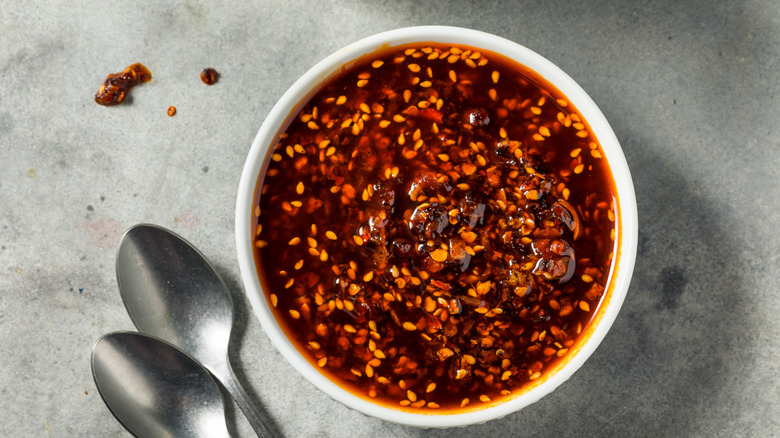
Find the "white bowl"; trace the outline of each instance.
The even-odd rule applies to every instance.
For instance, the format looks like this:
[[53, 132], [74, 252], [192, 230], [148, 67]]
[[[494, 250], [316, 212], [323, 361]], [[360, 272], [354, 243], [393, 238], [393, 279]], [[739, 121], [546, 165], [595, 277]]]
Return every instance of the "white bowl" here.
[[[638, 227], [635, 195], [629, 169], [619, 144], [609, 124], [594, 102], [573, 79], [549, 61], [531, 50], [503, 38], [474, 30], [441, 26], [424, 26], [393, 30], [365, 38], [336, 52], [315, 65], [287, 90], [268, 115], [252, 144], [240, 180], [236, 211], [236, 235], [239, 264], [247, 295], [265, 331], [275, 346], [294, 368], [318, 388], [334, 399], [355, 410], [387, 421], [421, 427], [445, 428], [482, 423], [517, 411], [537, 401], [567, 380], [596, 349], [612, 325], [626, 296], [633, 270], [636, 254]], [[274, 316], [259, 281], [253, 253], [253, 239], [252, 216], [255, 203], [255, 190], [259, 175], [288, 117], [297, 112], [301, 103], [326, 79], [345, 65], [364, 55], [381, 49], [416, 42], [431, 42], [470, 46], [501, 54], [533, 70], [561, 91], [579, 111], [588, 123], [599, 142], [611, 169], [619, 199], [618, 220], [616, 224], [616, 261], [613, 265], [607, 289], [598, 313], [573, 350], [557, 368], [523, 391], [482, 409], [463, 412], [417, 413], [393, 409], [356, 396], [321, 374], [290, 342]]]

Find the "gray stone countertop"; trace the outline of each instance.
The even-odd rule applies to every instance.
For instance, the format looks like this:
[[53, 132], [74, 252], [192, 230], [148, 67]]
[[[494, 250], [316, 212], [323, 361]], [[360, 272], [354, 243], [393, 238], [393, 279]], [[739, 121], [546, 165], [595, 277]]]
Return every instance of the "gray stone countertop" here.
[[[632, 2], [330, 1], [118, 2], [0, 0], [0, 437], [129, 436], [104, 405], [92, 379], [88, 358], [94, 341], [105, 332], [134, 329], [117, 292], [114, 268], [116, 246], [123, 229], [143, 221], [168, 227], [197, 244], [225, 277], [237, 305], [236, 340], [232, 356], [238, 374], [256, 403], [263, 406], [276, 432], [285, 437], [550, 436], [772, 436], [780, 434], [780, 237], [780, 4], [770, 0], [727, 2], [668, 1]], [[349, 410], [320, 392], [298, 374], [271, 345], [245, 297], [237, 263], [234, 236], [234, 206], [240, 172], [254, 136], [274, 103], [294, 80], [322, 58], [353, 41], [386, 29], [425, 24], [457, 25], [494, 33], [531, 48], [560, 66], [588, 92], [607, 117], [620, 140], [634, 178], [640, 222], [638, 257], [631, 287], [620, 315], [599, 349], [570, 380], [536, 404], [499, 420], [462, 429], [430, 432], [383, 422]], [[112, 108], [97, 106], [92, 98], [105, 76], [138, 61], [146, 64], [155, 79], [133, 90], [128, 103]], [[241, 414], [231, 404], [228, 423], [237, 437], [253, 436]], [[209, 65], [221, 72], [220, 82], [210, 88], [201, 83], [197, 73]], [[173, 118], [165, 115], [170, 104], [179, 110]]]

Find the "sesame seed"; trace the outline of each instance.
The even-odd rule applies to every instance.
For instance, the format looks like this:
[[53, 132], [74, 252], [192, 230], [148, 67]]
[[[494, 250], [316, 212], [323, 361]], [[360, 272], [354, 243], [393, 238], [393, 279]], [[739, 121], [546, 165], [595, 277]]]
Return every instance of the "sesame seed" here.
[[[282, 243], [273, 256], [263, 258], [280, 290], [267, 292], [268, 302], [281, 317], [306, 320], [306, 324], [291, 322], [304, 348], [319, 367], [329, 366], [336, 375], [358, 382], [368, 396], [410, 408], [439, 408], [438, 397], [460, 388], [487, 406], [549, 372], [549, 361], [576, 347], [584, 325], [576, 321], [596, 310], [597, 299], [586, 299], [587, 290], [606, 275], [603, 266], [582, 265], [564, 291], [549, 274], [553, 266], [539, 266], [529, 259], [515, 260], [507, 252], [509, 242], [528, 248], [548, 231], [572, 229], [572, 248], [578, 250], [608, 233], [615, 240], [616, 200], [610, 208], [608, 196], [597, 193], [591, 206], [583, 203], [597, 185], [582, 186], [582, 176], [602, 180], [604, 152], [580, 115], [572, 113], [556, 90], [524, 88], [513, 69], [483, 68], [489, 60], [471, 49], [410, 45], [348, 67], [334, 87], [325, 87], [303, 106], [273, 147], [260, 192], [266, 216], [254, 222], [254, 245], [261, 247]], [[533, 285], [507, 288], [489, 267], [491, 260], [507, 262], [521, 279], [550, 283], [549, 293]], [[460, 109], [484, 107], [491, 117], [490, 126], [469, 125], [461, 118]], [[401, 254], [409, 246], [393, 243], [400, 237], [410, 240], [415, 254], [431, 255], [418, 266]], [[552, 318], [533, 328], [508, 317], [530, 318], [543, 308]], [[449, 371], [446, 375], [432, 375], [423, 361], [432, 357]], [[379, 311], [345, 325], [340, 313], [362, 314], [366, 306]], [[463, 198], [486, 192], [479, 211]], [[402, 341], [418, 338], [426, 350], [405, 349]], [[508, 304], [512, 298], [533, 299], [520, 309]], [[482, 351], [494, 352], [496, 361], [482, 364]], [[462, 337], [463, 323], [474, 324], [469, 340]], [[468, 103], [458, 91], [479, 90]], [[445, 409], [457, 409], [458, 402], [447, 395]], [[564, 213], [539, 216], [528, 209]], [[545, 162], [553, 153], [565, 161]], [[468, 407], [470, 400], [461, 393], [461, 404]], [[512, 161], [512, 167], [499, 166], [502, 160]]]
[[431, 251], [430, 255], [432, 259], [438, 262], [443, 262], [447, 260], [448, 254], [447, 256], [447, 251], [442, 249], [437, 249], [439, 250]]
[[453, 350], [449, 348], [445, 347], [446, 348], [442, 348], [437, 351], [437, 356], [440, 361], [443, 361], [451, 357], [455, 354]]
[[467, 243], [473, 243], [476, 239], [477, 236], [476, 233], [469, 231], [460, 234], [460, 237]]

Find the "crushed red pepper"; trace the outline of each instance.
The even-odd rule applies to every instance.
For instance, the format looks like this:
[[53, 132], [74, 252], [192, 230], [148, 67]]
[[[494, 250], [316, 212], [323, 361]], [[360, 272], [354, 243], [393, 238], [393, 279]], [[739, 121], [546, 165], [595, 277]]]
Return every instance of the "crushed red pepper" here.
[[254, 214], [256, 261], [268, 300], [285, 331], [302, 353], [334, 380], [356, 393], [402, 409], [461, 410], [484, 405], [516, 392], [550, 371], [566, 356], [596, 312], [608, 281], [615, 238], [616, 192], [608, 165], [594, 136], [568, 99], [536, 74], [499, 55], [465, 47], [411, 45], [369, 55], [327, 81], [289, 122], [270, 154], [266, 171], [258, 178], [258, 202]]
[[138, 84], [151, 81], [152, 75], [150, 71], [141, 63], [136, 63], [126, 68], [122, 72], [108, 75], [95, 96], [96, 103], [106, 106], [121, 104], [125, 99], [130, 90]]

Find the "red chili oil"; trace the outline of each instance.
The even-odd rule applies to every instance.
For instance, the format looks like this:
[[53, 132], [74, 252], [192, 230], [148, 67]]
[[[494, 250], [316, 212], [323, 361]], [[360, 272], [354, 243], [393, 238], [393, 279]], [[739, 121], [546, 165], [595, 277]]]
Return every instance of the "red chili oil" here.
[[95, 96], [96, 103], [106, 106], [121, 104], [125, 99], [130, 90], [138, 84], [151, 81], [152, 75], [150, 71], [141, 63], [135, 63], [119, 73], [108, 75]]
[[468, 47], [416, 44], [369, 54], [332, 77], [291, 117], [269, 155], [267, 169], [259, 176], [255, 214], [255, 258], [263, 286], [278, 321], [300, 352], [340, 386], [393, 407], [418, 411], [476, 409], [523, 390], [555, 368], [572, 350], [597, 311], [609, 281], [615, 243], [616, 193], [610, 170], [595, 136], [565, 96], [534, 72], [502, 56]]

